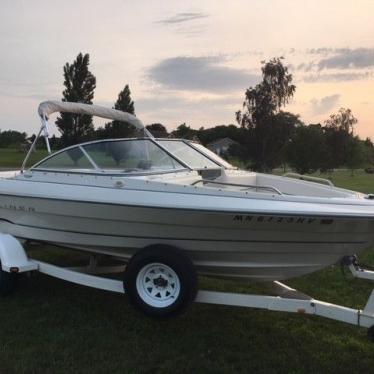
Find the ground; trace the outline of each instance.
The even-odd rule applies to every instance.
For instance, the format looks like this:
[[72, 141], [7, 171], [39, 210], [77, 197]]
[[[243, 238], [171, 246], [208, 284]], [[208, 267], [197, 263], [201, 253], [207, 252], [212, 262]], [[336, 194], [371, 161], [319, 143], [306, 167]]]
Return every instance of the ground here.
[[[152, 320], [135, 312], [123, 296], [71, 284], [39, 274], [21, 279], [18, 290], [14, 295], [0, 300], [0, 373], [19, 372], [87, 373], [118, 372], [142, 373], [150, 372], [227, 373], [231, 372], [284, 373], [337, 372], [344, 373], [360, 372], [366, 373], [374, 371], [374, 344], [367, 340], [365, 329], [317, 317], [212, 305], [194, 304], [183, 316], [167, 321]], [[320, 272], [289, 281], [289, 285], [322, 300], [357, 308], [364, 306], [373, 286], [370, 282], [344, 275], [339, 266], [333, 266]], [[365, 192], [374, 192], [374, 176], [358, 170], [353, 178], [348, 171], [339, 171], [332, 174], [332, 179], [337, 185]], [[200, 278], [201, 288], [240, 292], [265, 292], [265, 286], [243, 282]], [[68, 251], [34, 248], [34, 255], [42, 259], [62, 264], [80, 263], [83, 259]], [[369, 250], [360, 258], [365, 263], [374, 265], [374, 251]], [[0, 157], [0, 166], [6, 166], [4, 159]]]
[[[4, 148], [0, 148], [0, 167], [13, 168], [20, 168], [25, 157], [25, 153], [19, 150], [15, 149]], [[40, 160], [47, 155], [47, 151], [42, 150], [38, 150], [33, 152], [27, 165], [31, 165], [35, 163]]]

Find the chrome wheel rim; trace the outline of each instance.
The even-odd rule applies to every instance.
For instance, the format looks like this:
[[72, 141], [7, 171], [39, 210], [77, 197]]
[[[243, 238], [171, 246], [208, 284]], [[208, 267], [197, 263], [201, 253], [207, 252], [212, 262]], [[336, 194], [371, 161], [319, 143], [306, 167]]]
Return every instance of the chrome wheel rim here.
[[147, 304], [153, 307], [160, 308], [164, 308], [173, 304], [179, 296], [181, 290], [181, 286], [179, 278], [175, 271], [170, 267], [161, 263], [151, 263], [143, 267], [138, 274], [136, 280], [136, 287], [139, 297]]

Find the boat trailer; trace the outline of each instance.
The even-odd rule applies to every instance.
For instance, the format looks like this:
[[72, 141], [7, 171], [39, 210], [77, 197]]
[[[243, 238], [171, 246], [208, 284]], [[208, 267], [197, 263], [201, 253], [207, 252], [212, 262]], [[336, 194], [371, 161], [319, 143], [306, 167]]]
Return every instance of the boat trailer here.
[[[243, 307], [303, 314], [315, 315], [359, 326], [368, 328], [368, 338], [374, 342], [374, 289], [372, 292], [363, 310], [350, 308], [317, 300], [294, 289], [280, 282], [276, 281], [273, 283], [277, 296], [242, 294], [202, 290], [198, 291], [195, 301], [201, 303]], [[125, 294], [124, 281], [97, 276], [101, 274], [119, 273], [125, 271], [126, 265], [99, 267], [95, 256], [91, 256], [89, 265], [85, 267], [75, 267], [65, 268], [40, 261], [28, 257], [25, 250], [20, 242], [12, 236], [7, 234], [0, 234], [0, 251], [1, 271], [10, 275], [35, 271], [77, 284], [117, 293]], [[355, 256], [348, 256], [343, 259], [343, 265], [347, 266], [354, 277], [374, 281], [374, 271], [365, 270], [359, 266]]]

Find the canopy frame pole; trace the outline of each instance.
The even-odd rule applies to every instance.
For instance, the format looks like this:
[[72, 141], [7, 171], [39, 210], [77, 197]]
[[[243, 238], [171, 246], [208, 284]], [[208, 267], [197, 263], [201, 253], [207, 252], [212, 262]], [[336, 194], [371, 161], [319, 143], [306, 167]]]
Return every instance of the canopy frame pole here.
[[47, 118], [43, 118], [43, 116], [41, 120], [42, 123], [43, 135], [45, 139], [46, 144], [48, 152], [48, 154], [51, 154], [51, 150], [49, 140], [49, 129], [48, 122]]
[[42, 126], [39, 131], [34, 140], [25, 158], [22, 164], [21, 171], [21, 173], [23, 173], [25, 169], [27, 162], [32, 153], [36, 147], [36, 144], [43, 130], [43, 126]]
[[48, 137], [49, 136], [48, 131], [48, 123], [46, 118], [41, 117], [41, 122], [42, 124], [39, 131], [34, 140], [22, 164], [21, 171], [21, 173], [23, 173], [25, 169], [27, 162], [30, 157], [32, 153], [36, 148], [36, 146], [37, 142], [42, 134], [42, 132], [45, 139], [47, 148], [49, 154], [51, 154], [51, 150]]

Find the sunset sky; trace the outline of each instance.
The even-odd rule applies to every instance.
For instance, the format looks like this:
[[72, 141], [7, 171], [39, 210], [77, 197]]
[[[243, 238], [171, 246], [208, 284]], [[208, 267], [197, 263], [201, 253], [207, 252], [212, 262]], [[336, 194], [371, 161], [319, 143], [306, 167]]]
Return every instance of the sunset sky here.
[[374, 1], [319, 0], [309, 1], [242, 0], [158, 1], [77, 1], [40, 1], [1, 0], [0, 8], [0, 129], [5, 130], [10, 128], [33, 133], [39, 125], [36, 110], [40, 101], [60, 98], [63, 87], [62, 67], [67, 62], [72, 62], [80, 51], [91, 55], [91, 70], [97, 79], [94, 103], [111, 107], [125, 84], [130, 85], [137, 115], [145, 124], [161, 122], [170, 130], [184, 122], [196, 128], [235, 123], [235, 113], [241, 106], [246, 88], [259, 82], [261, 61], [277, 56], [284, 56], [297, 88], [293, 101], [285, 109], [299, 114], [305, 123], [322, 122], [341, 107], [350, 107], [357, 118], [356, 132], [362, 137], [374, 137]]

